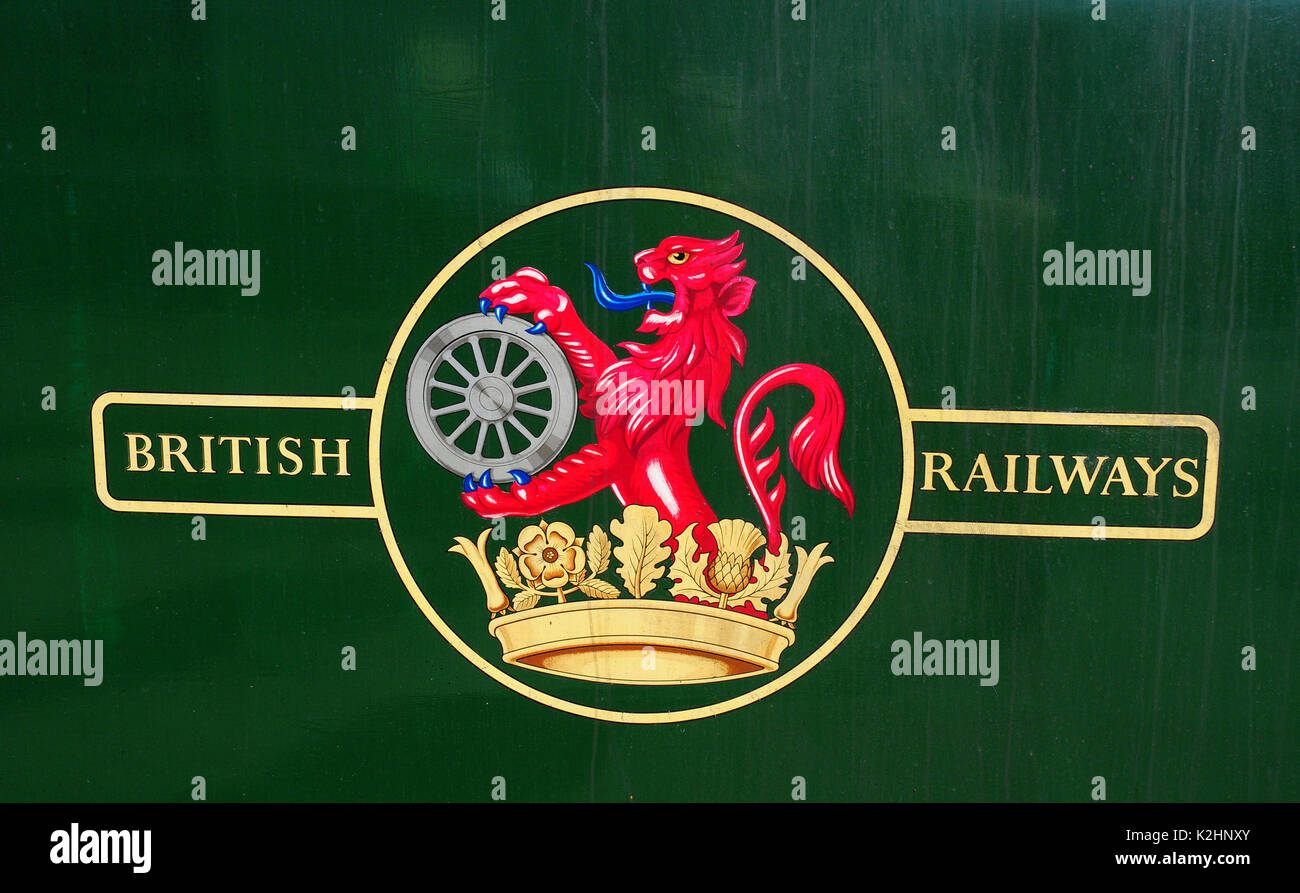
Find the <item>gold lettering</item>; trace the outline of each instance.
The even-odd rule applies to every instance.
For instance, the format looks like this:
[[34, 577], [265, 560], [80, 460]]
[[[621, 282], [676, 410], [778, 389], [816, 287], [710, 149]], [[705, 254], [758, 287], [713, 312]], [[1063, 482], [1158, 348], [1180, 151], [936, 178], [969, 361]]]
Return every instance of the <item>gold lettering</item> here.
[[1011, 454], [1004, 454], [1007, 461], [1007, 472], [1006, 483], [1003, 492], [1013, 494], [1020, 492], [1015, 488], [1016, 474], [1016, 466], [1020, 456]]
[[[932, 491], [936, 489], [933, 483], [933, 479], [936, 474], [942, 477], [948, 489], [954, 492], [958, 490], [948, 472], [952, 464], [952, 460], [949, 454], [938, 452], [922, 452], [925, 459], [925, 482], [921, 489], [925, 491]], [[943, 466], [935, 468], [935, 457], [942, 457]]]
[[1028, 454], [1025, 456], [1028, 466], [1027, 481], [1025, 490], [1025, 494], [1044, 495], [1052, 493], [1054, 489], [1050, 486], [1045, 490], [1040, 490], [1036, 488], [1038, 461], [1041, 457], [1037, 454]]
[[1152, 469], [1149, 463], [1149, 457], [1135, 457], [1135, 460], [1147, 476], [1147, 488], [1144, 493], [1143, 496], [1153, 497], [1157, 495], [1156, 487], [1157, 477], [1160, 471], [1171, 461], [1171, 457], [1163, 457], [1159, 465]]
[[279, 464], [278, 469], [281, 474], [296, 475], [302, 471], [303, 465], [301, 458], [294, 452], [286, 448], [287, 444], [291, 443], [296, 447], [301, 448], [301, 442], [299, 438], [291, 437], [282, 437], [278, 443], [278, 449], [281, 456], [285, 459], [291, 460], [294, 464], [294, 469], [287, 472], [283, 460]]
[[1190, 498], [1198, 492], [1200, 485], [1198, 479], [1183, 470], [1183, 465], [1190, 462], [1194, 469], [1199, 466], [1199, 460], [1188, 457], [1181, 458], [1175, 463], [1174, 472], [1177, 477], [1190, 485], [1187, 493], [1180, 493], [1175, 483], [1172, 495], [1178, 498]]
[[215, 473], [212, 463], [212, 446], [213, 436], [209, 435], [202, 435], [200, 438], [202, 443], [203, 461], [202, 473], [210, 474]]
[[314, 468], [311, 474], [315, 476], [324, 476], [323, 463], [324, 458], [336, 458], [339, 466], [336, 476], [350, 476], [347, 470], [347, 449], [348, 439], [335, 439], [338, 447], [337, 452], [331, 453], [324, 453], [324, 438], [312, 438], [314, 449]]
[[1108, 490], [1112, 483], [1119, 482], [1123, 488], [1123, 495], [1130, 496], [1138, 495], [1134, 488], [1123, 457], [1117, 457], [1111, 472], [1107, 479], [1101, 492], [1103, 496], [1109, 495]]
[[971, 491], [971, 483], [979, 477], [985, 484], [985, 492], [1000, 492], [994, 483], [992, 473], [986, 456], [983, 452], [979, 453], [963, 490], [967, 492]]
[[[127, 472], [146, 472], [157, 470], [164, 473], [179, 472], [213, 474], [220, 472], [236, 475], [251, 473], [264, 476], [275, 474], [295, 476], [305, 471], [306, 465], [302, 451], [304, 438], [288, 436], [278, 438], [275, 445], [278, 455], [272, 456], [271, 436], [200, 435], [202, 463], [198, 469], [189, 456], [190, 438], [177, 434], [124, 433], [128, 454]], [[351, 477], [348, 462], [349, 438], [310, 438], [314, 448], [313, 476]], [[957, 490], [943, 467], [936, 472], [948, 479], [950, 489]], [[224, 452], [214, 458], [214, 447], [218, 449], [229, 448], [228, 463]], [[329, 459], [337, 463], [335, 470], [329, 473], [326, 468]], [[255, 453], [244, 453], [244, 447], [255, 448]], [[255, 471], [244, 464], [252, 465], [255, 457]], [[159, 452], [152, 452], [156, 441]]]
[[1086, 457], [1078, 455], [1071, 457], [1076, 461], [1072, 470], [1067, 476], [1063, 463], [1064, 456], [1053, 454], [1050, 458], [1055, 466], [1063, 494], [1068, 494], [1076, 477], [1081, 482], [1084, 495], [1090, 494], [1091, 489], [1099, 475], [1100, 469], [1104, 463], [1110, 457], [1104, 456], [1097, 457], [1098, 461], [1090, 478], [1087, 474], [1085, 462]]
[[221, 436], [218, 440], [218, 444], [222, 445], [228, 442], [231, 444], [231, 460], [229, 474], [243, 474], [239, 447], [241, 443], [251, 445], [251, 437], [243, 436], [234, 437], [230, 436]]
[[258, 449], [258, 468], [255, 474], [262, 475], [269, 475], [267, 451], [268, 437], [255, 437]]
[[159, 434], [161, 458], [160, 472], [173, 472], [172, 459], [176, 458], [188, 473], [195, 473], [196, 471], [184, 454], [188, 444], [185, 438], [179, 435]]
[[[151, 438], [146, 435], [137, 433], [125, 433], [128, 444], [128, 453], [129, 459], [126, 471], [135, 471], [146, 472], [152, 470], [155, 464], [155, 460], [150, 451], [152, 443]], [[147, 464], [143, 465], [139, 464], [139, 460], [142, 455], [147, 460]]]

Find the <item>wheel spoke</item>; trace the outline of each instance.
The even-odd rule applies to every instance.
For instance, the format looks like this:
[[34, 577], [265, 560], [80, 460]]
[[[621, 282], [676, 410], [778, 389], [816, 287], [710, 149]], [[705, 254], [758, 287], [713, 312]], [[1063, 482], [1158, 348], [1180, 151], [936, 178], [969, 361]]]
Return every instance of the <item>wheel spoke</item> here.
[[458, 411], [468, 409], [468, 403], [462, 400], [461, 402], [431, 411], [430, 418], [436, 418]]
[[548, 381], [544, 381], [514, 389], [515, 396], [520, 396], [543, 390], [549, 390], [552, 384]]
[[472, 383], [476, 377], [465, 368], [450, 351], [444, 355], [444, 360], [455, 368], [458, 373], [463, 377], [467, 384]]
[[473, 422], [477, 420], [473, 414], [469, 414], [451, 434], [447, 436], [447, 441], [454, 446], [455, 442], [460, 436]]
[[502, 460], [509, 458], [512, 454], [509, 447], [503, 423], [499, 421], [494, 425], [502, 450]]
[[507, 336], [503, 335], [499, 337], [499, 348], [493, 370], [492, 371], [494, 375], [499, 375], [503, 369], [510, 341]]
[[481, 422], [473, 456], [476, 458], [481, 458], [488, 428], [487, 422]]
[[536, 357], [530, 353], [506, 378], [507, 383], [512, 383], [524, 370], [528, 368], [536, 361]]
[[522, 434], [527, 440], [530, 446], [535, 443], [541, 438], [534, 435], [524, 426], [519, 422], [515, 414], [512, 413], [508, 418], [509, 423]]
[[528, 412], [530, 414], [550, 419], [553, 413], [550, 409], [545, 410], [520, 402], [515, 407], [516, 411]]
[[431, 389], [435, 389], [444, 390], [464, 395], [468, 394], [468, 388], [435, 380], [430, 383]]
[[479, 377], [487, 372], [487, 366], [481, 348], [478, 336], [471, 336], [470, 341], [472, 351], [475, 361]]

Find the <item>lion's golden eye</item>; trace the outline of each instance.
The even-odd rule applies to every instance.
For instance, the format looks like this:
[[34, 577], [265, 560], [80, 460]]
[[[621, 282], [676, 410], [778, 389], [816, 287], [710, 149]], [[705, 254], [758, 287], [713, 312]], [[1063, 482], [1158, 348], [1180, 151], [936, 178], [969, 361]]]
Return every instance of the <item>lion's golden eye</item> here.
[[674, 264], [683, 264], [688, 260], [690, 255], [685, 251], [675, 251], [667, 255], [668, 262]]

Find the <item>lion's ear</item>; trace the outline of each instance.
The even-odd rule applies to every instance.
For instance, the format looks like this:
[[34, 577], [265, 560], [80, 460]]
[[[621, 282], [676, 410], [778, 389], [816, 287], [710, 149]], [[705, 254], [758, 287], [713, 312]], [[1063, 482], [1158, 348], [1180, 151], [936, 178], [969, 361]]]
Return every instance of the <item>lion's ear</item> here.
[[748, 308], [756, 282], [749, 277], [739, 276], [728, 281], [719, 293], [719, 303], [722, 313], [729, 318], [742, 314]]

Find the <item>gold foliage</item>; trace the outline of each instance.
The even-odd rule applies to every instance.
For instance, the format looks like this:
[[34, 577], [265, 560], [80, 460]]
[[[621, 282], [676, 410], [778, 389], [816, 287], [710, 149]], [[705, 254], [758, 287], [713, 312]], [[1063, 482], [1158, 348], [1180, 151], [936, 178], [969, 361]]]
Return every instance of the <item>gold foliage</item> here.
[[597, 578], [593, 578], [579, 582], [577, 588], [584, 594], [592, 598], [603, 599], [619, 598], [620, 591], [617, 587], [603, 580]]
[[692, 558], [698, 547], [693, 535], [697, 523], [691, 523], [678, 538], [678, 545], [670, 571], [670, 577], [676, 581], [670, 588], [670, 592], [674, 597], [697, 598], [702, 602], [717, 604], [719, 600], [718, 594], [712, 591], [706, 583], [705, 572], [708, 562], [707, 556], [699, 559]]
[[592, 576], [596, 576], [604, 572], [608, 566], [611, 549], [611, 545], [608, 535], [597, 523], [593, 528], [587, 539], [586, 547], [587, 551], [587, 564]]
[[519, 572], [516, 559], [507, 548], [501, 547], [495, 563], [495, 571], [502, 584], [508, 588], [520, 590], [528, 588], [524, 583]]
[[736, 596], [735, 600], [765, 604], [782, 598], [785, 593], [785, 585], [791, 576], [788, 538], [782, 533], [780, 547], [776, 556], [766, 551], [759, 558], [768, 565], [766, 569], [756, 561], [754, 567], [754, 583]]
[[639, 599], [655, 588], [655, 583], [665, 572], [662, 562], [673, 553], [665, 543], [672, 535], [671, 522], [659, 518], [656, 508], [632, 505], [625, 507], [622, 521], [611, 521], [610, 529], [622, 544], [612, 550], [621, 563], [616, 572], [623, 579], [629, 593]]
[[[625, 506], [622, 519], [610, 522], [609, 528], [620, 544], [613, 548], [609, 534], [596, 524], [585, 539], [565, 534], [572, 550], [584, 549], [575, 558], [586, 566], [570, 573], [567, 582], [543, 591], [529, 584], [513, 551], [500, 547], [494, 564], [488, 559], [486, 545], [491, 528], [481, 531], [476, 542], [460, 536], [449, 550], [468, 558], [484, 588], [488, 611], [494, 617], [509, 611], [528, 611], [548, 596], [565, 604], [565, 596], [577, 592], [596, 600], [618, 599], [623, 592], [615, 585], [597, 576], [609, 568], [612, 556], [620, 561], [616, 571], [629, 594], [638, 599], [650, 594], [668, 570], [670, 596], [722, 608], [747, 603], [766, 612], [772, 621], [794, 628], [799, 608], [818, 569], [835, 560], [825, 553], [828, 543], [817, 544], [810, 552], [797, 545], [798, 562], [794, 567], [788, 538], [783, 534], [777, 554], [755, 551], [766, 545], [766, 538], [756, 526], [741, 519], [725, 519], [708, 525], [718, 550], [695, 557], [700, 548], [695, 536], [697, 523], [690, 524], [678, 535], [675, 553], [666, 543], [672, 536], [672, 525], [651, 506]], [[567, 532], [569, 527], [558, 522], [550, 527]], [[547, 533], [544, 521], [537, 526], [540, 535]], [[501, 587], [513, 591], [508, 597]]]
[[522, 611], [527, 610], [537, 605], [541, 597], [541, 593], [532, 591], [522, 592], [515, 596], [511, 605], [512, 610], [517, 611]]

